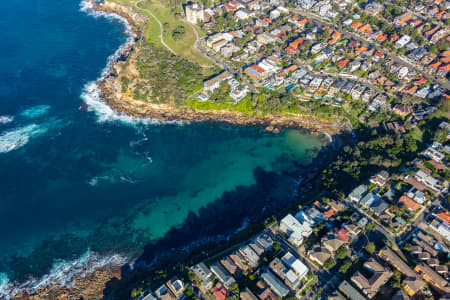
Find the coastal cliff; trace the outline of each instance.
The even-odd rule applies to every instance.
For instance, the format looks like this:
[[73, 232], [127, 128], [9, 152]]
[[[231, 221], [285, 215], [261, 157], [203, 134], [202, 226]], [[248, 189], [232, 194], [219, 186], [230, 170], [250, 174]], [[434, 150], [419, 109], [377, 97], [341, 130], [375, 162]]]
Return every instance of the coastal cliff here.
[[146, 17], [138, 13], [128, 6], [106, 1], [99, 4], [92, 1], [94, 10], [118, 15], [127, 21], [134, 36], [133, 42], [127, 44], [110, 63], [109, 73], [97, 82], [100, 92], [101, 100], [105, 102], [113, 109], [119, 113], [129, 115], [138, 118], [149, 118], [162, 121], [183, 121], [187, 122], [198, 121], [220, 122], [238, 125], [265, 126], [267, 130], [277, 132], [281, 128], [305, 128], [315, 132], [326, 132], [332, 135], [341, 133], [343, 129], [342, 124], [304, 114], [264, 114], [256, 112], [250, 114], [230, 109], [214, 109], [204, 110], [192, 108], [184, 102], [194, 87], [198, 88], [202, 83], [201, 67], [197, 64], [189, 62], [179, 57], [146, 42], [142, 33], [145, 25]]
[[115, 278], [116, 279], [121, 280], [121, 269], [117, 267], [115, 268], [104, 268], [97, 270], [93, 273], [81, 274], [76, 277], [72, 286], [68, 287], [62, 287], [58, 284], [56, 284], [41, 288], [41, 289], [32, 295], [29, 295], [25, 292], [20, 293], [13, 298], [15, 300], [41, 300], [45, 299], [62, 300], [80, 300], [78, 299], [92, 300], [103, 299], [103, 292], [108, 282]]

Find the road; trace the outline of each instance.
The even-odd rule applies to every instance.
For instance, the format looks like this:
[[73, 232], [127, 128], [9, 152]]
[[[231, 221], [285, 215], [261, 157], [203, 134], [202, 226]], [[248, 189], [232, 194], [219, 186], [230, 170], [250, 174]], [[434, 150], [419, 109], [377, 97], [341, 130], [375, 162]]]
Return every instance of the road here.
[[333, 28], [338, 31], [342, 34], [356, 40], [367, 43], [373, 48], [381, 51], [398, 63], [408, 67], [409, 69], [413, 70], [431, 82], [437, 82], [443, 87], [450, 90], [450, 81], [432, 75], [418, 68], [418, 67], [403, 59], [398, 55], [393, 53], [379, 44], [368, 40], [360, 35], [350, 32], [346, 30], [340, 25], [333, 23], [329, 22], [310, 12], [299, 9], [295, 9], [290, 9], [291, 12], [301, 15], [312, 20], [316, 23], [322, 26], [328, 26]]

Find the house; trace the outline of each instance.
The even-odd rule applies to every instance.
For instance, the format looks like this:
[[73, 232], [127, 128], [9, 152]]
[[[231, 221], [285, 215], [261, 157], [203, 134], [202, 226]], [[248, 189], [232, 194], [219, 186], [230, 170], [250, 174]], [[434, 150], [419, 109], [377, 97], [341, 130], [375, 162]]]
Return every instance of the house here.
[[400, 197], [399, 201], [405, 205], [410, 210], [414, 212], [420, 209], [421, 207], [422, 206], [415, 202], [407, 196], [405, 195], [404, 195]]
[[348, 234], [348, 232], [345, 228], [341, 228], [338, 232], [338, 237], [342, 239], [345, 242], [347, 242], [350, 238]]
[[[266, 288], [258, 295], [259, 299], [264, 300], [277, 300], [279, 299], [278, 296], [273, 293], [269, 288]], [[263, 3], [265, 3], [264, 1]]]
[[367, 192], [367, 187], [364, 185], [360, 185], [351, 192], [348, 197], [351, 201], [359, 203], [364, 194]]
[[357, 287], [361, 289], [366, 296], [370, 299], [374, 297], [378, 292], [381, 287], [392, 277], [393, 273], [390, 269], [382, 265], [375, 259], [372, 257], [364, 264], [364, 268], [370, 272], [371, 274], [369, 278], [365, 277], [362, 273], [358, 271], [352, 276], [351, 280]]
[[430, 227], [443, 237], [448, 241], [450, 241], [450, 224], [444, 219], [436, 215], [435, 214], [435, 218], [429, 225]]
[[220, 260], [220, 264], [232, 275], [233, 275], [237, 272], [238, 268], [237, 267], [233, 262], [230, 257], [226, 257]]
[[374, 213], [374, 214], [378, 216], [382, 214], [389, 206], [389, 205], [386, 201], [380, 200], [378, 201], [376, 201], [374, 205], [372, 205], [371, 209]]
[[341, 239], [339, 239], [334, 236], [328, 238], [324, 238], [322, 241], [322, 245], [325, 246], [323, 247], [329, 251], [329, 252], [334, 253], [342, 246], [346, 243]]
[[224, 287], [218, 288], [219, 287], [214, 287], [213, 292], [213, 294], [216, 300], [225, 300], [227, 297], [227, 291]]
[[308, 272], [309, 271], [308, 267], [295, 257], [289, 252], [287, 252], [281, 259], [283, 263], [292, 269], [299, 278], [300, 280], [304, 278]]
[[369, 180], [370, 182], [379, 186], [385, 186], [386, 184], [386, 182], [389, 176], [389, 174], [387, 171], [383, 170], [377, 173], [377, 174], [372, 176]]
[[270, 271], [265, 271], [261, 276], [264, 281], [269, 285], [272, 291], [280, 297], [286, 297], [289, 293], [289, 288], [282, 282]]
[[372, 206], [372, 205], [376, 200], [375, 196], [372, 192], [368, 192], [360, 201], [360, 205], [361, 205], [366, 208], [368, 208]]
[[202, 262], [192, 267], [192, 270], [197, 279], [201, 282], [201, 284], [207, 287], [208, 288], [210, 288], [212, 284], [211, 280], [213, 275], [209, 268]]
[[272, 271], [280, 278], [284, 281], [284, 282], [290, 289], [294, 290], [300, 285], [301, 281], [301, 280], [295, 273], [295, 272], [285, 265], [279, 258], [276, 258], [270, 262], [269, 266], [271, 270]]
[[280, 230], [288, 235], [288, 241], [293, 245], [299, 247], [303, 241], [303, 237], [309, 236], [312, 232], [311, 227], [306, 223], [301, 223], [289, 213], [286, 217], [281, 220], [280, 225]]
[[157, 299], [164, 300], [175, 300], [176, 298], [175, 296], [167, 286], [167, 285], [164, 284], [158, 288], [155, 292], [155, 295]]
[[418, 181], [422, 183], [426, 186], [430, 188], [433, 192], [437, 192], [437, 193], [443, 190], [444, 188], [439, 184], [439, 180], [436, 179], [430, 175], [427, 174], [421, 170], [419, 170], [418, 172], [417, 170], [415, 177]]
[[245, 287], [240, 293], [240, 299], [243, 300], [258, 300], [258, 299], [248, 287]]
[[180, 299], [183, 297], [185, 288], [184, 289], [184, 285], [182, 281], [176, 277], [171, 278], [166, 284], [168, 287], [172, 292], [175, 295], [176, 299]]
[[308, 257], [313, 261], [317, 263], [321, 266], [323, 266], [326, 261], [330, 258], [331, 258], [331, 254], [327, 251], [321, 248], [316, 248], [318, 249], [309, 250], [308, 253]]
[[413, 112], [412, 108], [404, 104], [396, 104], [393, 109], [393, 112], [401, 116], [406, 116]]
[[385, 246], [385, 247], [380, 250], [378, 254], [381, 258], [388, 262], [399, 271], [404, 274], [406, 278], [403, 282], [403, 287], [407, 292], [409, 296], [412, 296], [418, 292], [424, 289], [425, 283], [414, 270], [411, 269], [402, 259], [397, 256], [397, 254], [389, 248]]
[[255, 243], [256, 243], [260, 246], [266, 251], [270, 251], [272, 249], [273, 245], [273, 241], [271, 237], [266, 233], [262, 233], [256, 238]]
[[244, 258], [248, 261], [251, 267], [256, 268], [259, 264], [260, 257], [255, 252], [250, 246], [246, 245], [246, 246], [240, 248], [239, 251]]
[[211, 266], [211, 271], [220, 282], [228, 289], [232, 287], [236, 282], [234, 278], [230, 275], [229, 274], [220, 264], [216, 263]]
[[433, 147], [429, 147], [421, 153], [422, 155], [431, 159], [437, 162], [442, 163], [445, 157], [445, 154]]
[[339, 285], [338, 289], [340, 291], [351, 300], [366, 300], [366, 298], [357, 291], [350, 283], [345, 280]]
[[247, 95], [248, 91], [248, 87], [245, 85], [239, 85], [239, 86], [233, 89], [230, 93], [230, 97], [234, 99], [237, 102], [241, 100]]
[[406, 44], [410, 42], [412, 38], [408, 35], [403, 35], [401, 38], [396, 41], [394, 45], [395, 45], [396, 48], [403, 48]]
[[402, 26], [406, 24], [407, 24], [408, 21], [412, 19], [413, 15], [410, 11], [407, 12], [399, 16], [395, 17], [393, 23], [397, 26]]
[[438, 293], [442, 295], [446, 295], [450, 294], [450, 283], [439, 275], [439, 274], [432, 269], [424, 263], [419, 263], [414, 269], [422, 278], [424, 280], [430, 284]]
[[346, 206], [342, 203], [335, 201], [330, 201], [329, 205], [334, 211], [339, 212], [345, 210]]
[[229, 257], [234, 264], [241, 270], [243, 271], [247, 271], [249, 267], [248, 268], [248, 264], [244, 257], [238, 252], [240, 251], [236, 251], [236, 252], [230, 255], [229, 256]]
[[354, 237], [355, 237], [361, 233], [361, 228], [357, 225], [350, 223], [344, 226], [348, 233], [349, 234], [350, 234]]
[[227, 71], [225, 71], [215, 76], [208, 80], [204, 81], [204, 90], [211, 93], [220, 86], [221, 82], [222, 82], [229, 79], [233, 77], [232, 74]]
[[407, 192], [407, 196], [412, 199], [416, 202], [422, 205], [426, 202], [427, 199], [425, 193], [421, 191], [420, 191], [414, 187], [413, 187]]

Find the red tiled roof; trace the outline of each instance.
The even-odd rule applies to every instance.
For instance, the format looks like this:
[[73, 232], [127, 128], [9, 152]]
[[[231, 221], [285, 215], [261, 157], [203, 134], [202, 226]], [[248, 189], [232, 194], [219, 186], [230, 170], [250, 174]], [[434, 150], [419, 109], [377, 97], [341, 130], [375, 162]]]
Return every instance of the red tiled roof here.
[[295, 71], [298, 67], [298, 66], [294, 64], [290, 66], [285, 69], [285, 71], [289, 73], [290, 72], [291, 72]]
[[213, 291], [213, 294], [217, 300], [225, 300], [227, 296], [227, 290], [223, 287], [219, 289], [216, 286]]
[[347, 242], [349, 239], [348, 232], [345, 228], [341, 228], [338, 232], [338, 236], [344, 241]]
[[359, 22], [353, 22], [351, 25], [352, 28], [357, 29], [361, 27], [362, 25], [363, 27], [363, 24]]
[[293, 54], [295, 54], [299, 52], [300, 51], [296, 48], [290, 46], [289, 45], [286, 49], [287, 52]]
[[330, 209], [324, 212], [324, 214], [328, 219], [332, 217], [335, 213], [334, 209], [330, 208]]
[[344, 59], [338, 62], [338, 66], [342, 68], [346, 66], [350, 61], [349, 59]]
[[264, 71], [264, 69], [255, 64], [250, 67], [259, 73], [263, 73]]
[[434, 63], [429, 65], [430, 67], [437, 70], [440, 66], [442, 63], [438, 61]]
[[437, 213], [436, 215], [440, 218], [446, 222], [450, 224], [450, 213], [448, 212], [440, 211], [442, 212]]
[[404, 195], [400, 197], [399, 201], [404, 204], [411, 210], [415, 211], [421, 208], [421, 206], [417, 203], [412, 200], [412, 199], [405, 195]]

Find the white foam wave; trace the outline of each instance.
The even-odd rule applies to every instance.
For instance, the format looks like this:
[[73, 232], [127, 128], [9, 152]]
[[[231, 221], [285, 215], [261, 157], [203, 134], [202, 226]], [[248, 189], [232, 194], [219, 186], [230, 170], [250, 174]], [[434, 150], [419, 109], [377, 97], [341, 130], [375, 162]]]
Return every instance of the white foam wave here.
[[139, 125], [149, 125], [172, 124], [182, 125], [189, 122], [186, 122], [174, 120], [175, 121], [162, 121], [151, 118], [138, 118], [123, 114], [115, 111], [101, 100], [101, 92], [96, 83], [105, 79], [110, 73], [112, 66], [135, 42], [136, 34], [132, 32], [131, 27], [126, 19], [117, 14], [104, 12], [94, 10], [91, 0], [82, 0], [80, 4], [80, 10], [89, 14], [95, 17], [100, 17], [113, 18], [121, 21], [125, 27], [125, 34], [127, 38], [126, 42], [117, 49], [114, 54], [108, 57], [106, 65], [102, 71], [100, 77], [95, 81], [90, 82], [85, 85], [80, 98], [87, 104], [89, 111], [93, 111], [97, 116], [99, 123], [110, 122], [120, 122], [120, 123], [134, 126]]
[[173, 124], [182, 125], [188, 123], [181, 121], [177, 120], [171, 121], [161, 121], [157, 119], [151, 118], [139, 118], [116, 112], [109, 106], [101, 100], [100, 91], [95, 81], [87, 83], [84, 88], [82, 93], [81, 98], [86, 104], [88, 108], [88, 111], [91, 111], [95, 113], [97, 117], [97, 121], [100, 123], [111, 122], [119, 122], [123, 124], [134, 126], [139, 125], [152, 125]]
[[43, 116], [43, 115], [47, 114], [51, 107], [48, 105], [36, 105], [38, 106], [34, 106], [23, 111], [20, 115], [27, 118], [31, 119]]
[[38, 278], [31, 278], [23, 283], [14, 283], [9, 280], [6, 274], [0, 272], [0, 298], [11, 299], [16, 295], [22, 292], [26, 292], [30, 294], [36, 293], [41, 288], [55, 284], [66, 287], [72, 287], [75, 283], [75, 279], [78, 275], [83, 277], [94, 272], [99, 269], [106, 267], [114, 267], [121, 266], [128, 262], [128, 258], [118, 254], [108, 255], [110, 256], [100, 255], [97, 253], [89, 250], [82, 256], [75, 260], [60, 260], [55, 262], [51, 270], [48, 274]]
[[2, 115], [4, 116], [0, 116], [0, 124], [6, 124], [11, 123], [14, 119], [14, 117], [12, 116], [6, 115]]
[[32, 139], [43, 135], [51, 129], [60, 128], [66, 125], [59, 119], [52, 118], [47, 121], [40, 124], [31, 124], [19, 127], [4, 131], [0, 136], [0, 153], [6, 153], [11, 151], [16, 150], [24, 146]]
[[45, 133], [48, 129], [44, 127], [40, 126], [36, 124], [31, 124], [26, 126], [12, 129], [5, 132], [0, 136], [0, 153], [6, 153], [20, 148], [27, 144], [31, 138], [39, 136]]

